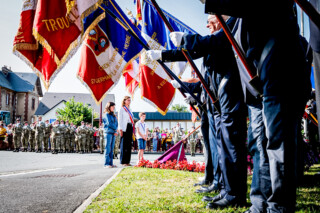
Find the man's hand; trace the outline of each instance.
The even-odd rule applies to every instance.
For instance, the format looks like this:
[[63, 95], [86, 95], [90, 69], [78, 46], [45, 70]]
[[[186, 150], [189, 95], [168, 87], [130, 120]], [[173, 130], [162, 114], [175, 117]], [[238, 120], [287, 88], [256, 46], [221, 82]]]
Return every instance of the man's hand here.
[[206, 0], [201, 0], [199, 1], [203, 4], [205, 4]]
[[170, 32], [170, 36], [169, 34], [171, 40], [176, 47], [180, 47], [182, 39], [182, 38], [185, 33], [181, 32], [172, 32], [171, 34]]
[[123, 130], [120, 130], [120, 136], [123, 137]]
[[196, 104], [196, 102], [194, 98], [189, 94], [187, 94], [185, 99], [184, 100], [187, 104], [194, 105]]
[[150, 50], [146, 51], [146, 54], [147, 60], [155, 61], [160, 59], [161, 61], [161, 57], [162, 51], [160, 50]]
[[174, 80], [170, 80], [172, 81], [170, 82], [174, 88], [178, 89], [182, 86], [177, 82], [179, 81]]

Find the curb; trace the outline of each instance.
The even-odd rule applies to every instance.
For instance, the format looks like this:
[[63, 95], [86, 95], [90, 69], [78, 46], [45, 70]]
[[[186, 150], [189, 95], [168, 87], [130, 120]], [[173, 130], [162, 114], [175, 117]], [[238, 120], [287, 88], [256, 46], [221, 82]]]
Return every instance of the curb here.
[[115, 177], [121, 172], [123, 168], [119, 168], [115, 174], [110, 178], [100, 187], [87, 198], [73, 213], [80, 213], [84, 212], [84, 211], [92, 202], [92, 200], [96, 198], [106, 186], [110, 184]]

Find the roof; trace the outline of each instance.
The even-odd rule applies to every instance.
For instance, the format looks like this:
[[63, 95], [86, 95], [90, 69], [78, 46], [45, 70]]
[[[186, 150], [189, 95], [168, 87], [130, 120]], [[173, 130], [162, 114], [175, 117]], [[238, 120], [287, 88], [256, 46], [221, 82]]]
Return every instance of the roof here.
[[0, 70], [0, 86], [14, 91], [17, 92], [31, 92], [34, 90], [35, 86], [40, 86], [40, 89], [38, 89], [40, 97], [41, 95], [42, 97], [42, 92], [39, 78], [38, 77], [35, 73], [19, 72], [13, 72], [9, 70], [6, 76], [3, 71], [4, 70]]
[[[191, 120], [191, 117], [192, 113], [188, 112], [183, 112], [169, 111], [164, 116], [158, 112], [145, 112], [146, 114], [146, 121], [155, 120]], [[135, 118], [139, 118], [139, 112], [133, 112]]]
[[[100, 110], [100, 106], [98, 106], [95, 102], [95, 101], [90, 94], [82, 93], [54, 93], [46, 92], [40, 102], [38, 107], [35, 113], [35, 115], [43, 115], [45, 114], [57, 105], [62, 101], [69, 101], [73, 96], [75, 102], [80, 102], [84, 104], [90, 104], [93, 108], [95, 112], [99, 112]], [[115, 102], [115, 98], [114, 94], [109, 94], [103, 99], [102, 104], [103, 108], [105, 106], [107, 102], [111, 102], [109, 101]]]

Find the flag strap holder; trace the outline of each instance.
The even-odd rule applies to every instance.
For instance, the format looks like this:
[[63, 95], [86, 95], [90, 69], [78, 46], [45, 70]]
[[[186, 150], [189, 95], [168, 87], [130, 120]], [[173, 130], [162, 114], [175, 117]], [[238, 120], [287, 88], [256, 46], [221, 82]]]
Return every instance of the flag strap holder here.
[[[163, 68], [171, 80], [175, 80], [181, 85], [182, 89], [183, 89], [190, 94], [193, 99], [197, 102], [204, 112], [206, 112], [206, 109], [203, 108], [203, 104], [189, 89], [166, 65], [161, 60], [157, 60], [157, 61]], [[104, 8], [99, 5], [100, 8], [114, 19], [132, 36], [147, 50], [150, 50], [150, 47], [141, 40], [132, 30], [115, 15], [112, 11], [107, 8]], [[194, 106], [190, 104], [190, 105], [195, 112], [196, 112], [199, 117], [200, 119], [201, 117], [201, 116], [199, 112]], [[186, 97], [186, 96], [179, 88], [179, 90], [185, 99]]]
[[[218, 98], [214, 95], [214, 93], [210, 90], [208, 85], [201, 74], [199, 70], [193, 61], [193, 60], [187, 49], [182, 49], [182, 52], [185, 57], [190, 64], [193, 69], [197, 75], [203, 87], [209, 96], [216, 110], [221, 114], [221, 111]], [[174, 30], [172, 26], [169, 22], [167, 18], [165, 16], [163, 12], [155, 0], [151, 0], [152, 3], [155, 8], [169, 30], [170, 32], [174, 32]]]

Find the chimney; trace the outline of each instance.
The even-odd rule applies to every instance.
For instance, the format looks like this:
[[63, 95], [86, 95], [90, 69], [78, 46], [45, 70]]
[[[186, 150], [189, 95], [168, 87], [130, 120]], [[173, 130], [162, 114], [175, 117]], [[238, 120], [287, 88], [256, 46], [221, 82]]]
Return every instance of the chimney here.
[[2, 71], [3, 73], [7, 78], [8, 73], [13, 71], [8, 67], [5, 65], [2, 67]]

